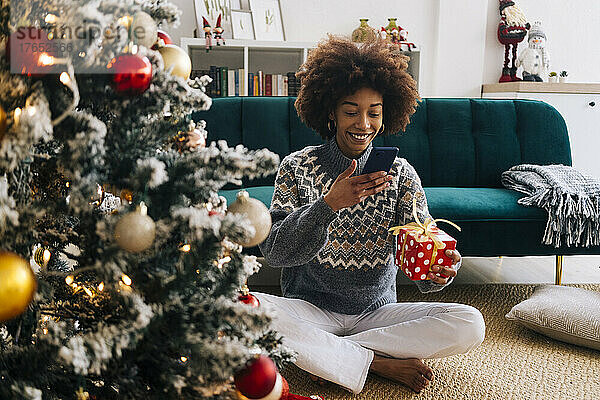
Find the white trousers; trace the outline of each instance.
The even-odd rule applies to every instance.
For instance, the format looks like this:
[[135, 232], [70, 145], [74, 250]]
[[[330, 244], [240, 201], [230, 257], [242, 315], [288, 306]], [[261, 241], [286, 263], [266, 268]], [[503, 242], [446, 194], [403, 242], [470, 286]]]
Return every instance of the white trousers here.
[[362, 392], [374, 354], [401, 359], [412, 358], [426, 359], [444, 357], [467, 352], [483, 342], [485, 334], [485, 322], [480, 312], [475, 307], [454, 303], [394, 303], [385, 305], [374, 311], [357, 315], [340, 314], [322, 309], [304, 300], [253, 292], [263, 306], [270, 310], [273, 317], [272, 327], [283, 336], [283, 344], [298, 353], [296, 365], [307, 372], [340, 385], [356, 394]]

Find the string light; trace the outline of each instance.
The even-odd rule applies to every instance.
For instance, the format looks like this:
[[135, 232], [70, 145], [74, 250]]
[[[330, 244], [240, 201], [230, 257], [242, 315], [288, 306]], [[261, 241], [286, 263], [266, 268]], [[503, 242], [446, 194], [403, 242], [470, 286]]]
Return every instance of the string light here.
[[180, 359], [184, 364], [188, 359], [187, 357], [183, 356], [181, 356]]
[[132, 283], [132, 281], [130, 277], [125, 274], [124, 273], [121, 277], [122, 282], [127, 286], [130, 286]]
[[45, 22], [51, 24], [57, 23], [56, 22], [58, 21], [58, 17], [56, 15], [52, 14], [48, 14], [45, 18]]
[[54, 65], [55, 63], [55, 58], [52, 56], [51, 56], [44, 52], [43, 54], [42, 52], [38, 58], [38, 65], [43, 66], [47, 66]]
[[22, 112], [21, 108], [17, 107], [14, 111], [14, 119], [16, 124], [19, 124], [21, 113], [22, 115]]
[[62, 72], [60, 76], [60, 82], [67, 86], [71, 83], [71, 79], [68, 73], [66, 72]]
[[43, 260], [45, 266], [49, 261], [51, 257], [51, 252], [47, 249], [46, 248], [43, 252]]
[[70, 187], [70, 183], [68, 182], [66, 182], [66, 187], [69, 188]]
[[183, 252], [189, 252], [191, 250], [191, 246], [188, 244], [184, 244], [186, 245], [181, 246], [179, 250]]
[[131, 16], [125, 16], [120, 18], [119, 18], [117, 22], [121, 25], [122, 25], [128, 29], [129, 29], [133, 19]]
[[67, 285], [72, 285], [74, 281], [74, 276], [72, 275], [70, 275], [65, 278], [65, 281]]
[[101, 282], [98, 286], [98, 291], [102, 292], [104, 288], [104, 282]]
[[94, 294], [92, 293], [90, 289], [84, 286], [83, 289], [86, 293], [87, 294], [92, 298], [93, 298]]

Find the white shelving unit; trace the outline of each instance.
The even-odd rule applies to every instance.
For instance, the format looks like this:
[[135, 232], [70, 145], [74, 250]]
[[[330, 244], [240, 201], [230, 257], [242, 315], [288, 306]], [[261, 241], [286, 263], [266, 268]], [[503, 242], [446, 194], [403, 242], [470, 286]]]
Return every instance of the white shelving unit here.
[[316, 47], [316, 43], [308, 42], [289, 42], [244, 40], [226, 39], [226, 46], [213, 46], [209, 53], [205, 52], [205, 40], [201, 38], [194, 38], [182, 37], [181, 42], [181, 48], [188, 52], [192, 61], [193, 69], [208, 69], [211, 65], [226, 66], [230, 68], [243, 68], [246, 72], [244, 78], [244, 96], [247, 96], [248, 82], [246, 73], [261, 70], [265, 73], [280, 74], [292, 71], [296, 71], [301, 64], [306, 61], [309, 50]]
[[[317, 46], [315, 42], [264, 41], [227, 39], [225, 46], [212, 46], [212, 50], [207, 53], [205, 49], [205, 39], [199, 38], [182, 37], [180, 41], [180, 47], [188, 53], [192, 61], [193, 69], [209, 69], [210, 65], [225, 66], [231, 69], [243, 68], [246, 72], [244, 78], [244, 96], [247, 96], [248, 85], [246, 73], [261, 70], [266, 74], [285, 74], [286, 72], [297, 71], [300, 65], [306, 61], [309, 52]], [[402, 52], [410, 57], [408, 71], [419, 84], [420, 56], [420, 50], [418, 46], [410, 51]]]

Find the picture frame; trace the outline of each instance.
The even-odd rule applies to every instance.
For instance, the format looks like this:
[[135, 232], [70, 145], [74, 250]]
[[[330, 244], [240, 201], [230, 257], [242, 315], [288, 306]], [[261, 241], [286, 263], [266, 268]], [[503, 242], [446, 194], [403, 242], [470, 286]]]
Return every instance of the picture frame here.
[[232, 31], [234, 40], [235, 39], [255, 40], [255, 35], [252, 12], [244, 10], [232, 10], [231, 13]]
[[201, 38], [204, 38], [203, 23], [203, 17], [205, 17], [211, 25], [214, 29], [219, 13], [222, 16], [221, 25], [224, 30], [222, 35], [224, 39], [232, 39], [233, 37], [231, 19], [231, 9], [230, 0], [194, 0], [194, 7], [196, 20], [197, 36]]
[[251, 10], [254, 24], [255, 36], [256, 40], [277, 41], [285, 41], [285, 36], [282, 19], [281, 9], [279, 0], [249, 0]]

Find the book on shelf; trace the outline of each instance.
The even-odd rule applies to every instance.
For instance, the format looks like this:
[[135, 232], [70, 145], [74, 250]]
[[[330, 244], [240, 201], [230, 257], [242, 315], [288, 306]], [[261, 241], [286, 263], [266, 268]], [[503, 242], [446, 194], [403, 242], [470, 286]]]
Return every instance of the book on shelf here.
[[206, 87], [206, 93], [211, 97], [254, 96], [297, 96], [300, 86], [300, 82], [296, 77], [294, 72], [290, 72], [282, 74], [266, 73], [261, 70], [254, 72], [248, 72], [242, 68], [235, 68], [224, 66], [210, 66], [209, 69], [202, 69], [192, 70], [190, 77], [191, 80], [207, 75], [213, 80]]
[[265, 86], [264, 95], [267, 96], [272, 96], [272, 75], [270, 74], [265, 74], [264, 76], [265, 82]]
[[248, 76], [248, 91], [247, 95], [250, 96], [254, 96], [254, 73], [250, 73], [249, 71]]
[[228, 67], [223, 66], [222, 68], [221, 66], [221, 89], [220, 96], [223, 97], [227, 97], [228, 89]]
[[[228, 78], [227, 92], [227, 96], [231, 97], [236, 96], [235, 79], [236, 70], [230, 69], [228, 71], [228, 75], [227, 80]], [[238, 94], [239, 96], [239, 91]]]

